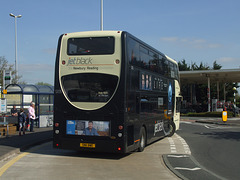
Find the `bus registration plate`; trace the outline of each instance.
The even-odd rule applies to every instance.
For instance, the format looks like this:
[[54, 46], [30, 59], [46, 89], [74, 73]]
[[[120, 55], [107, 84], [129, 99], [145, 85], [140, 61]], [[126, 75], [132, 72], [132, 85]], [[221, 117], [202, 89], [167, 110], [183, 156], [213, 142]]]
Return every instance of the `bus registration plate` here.
[[80, 147], [89, 148], [95, 148], [95, 144], [91, 143], [80, 143]]

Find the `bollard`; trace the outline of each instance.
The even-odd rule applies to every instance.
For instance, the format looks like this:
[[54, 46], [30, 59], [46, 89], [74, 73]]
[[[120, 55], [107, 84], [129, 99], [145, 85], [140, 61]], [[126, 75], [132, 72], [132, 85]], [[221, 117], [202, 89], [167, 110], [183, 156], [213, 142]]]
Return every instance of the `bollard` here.
[[222, 121], [225, 122], [227, 121], [227, 111], [222, 111]]

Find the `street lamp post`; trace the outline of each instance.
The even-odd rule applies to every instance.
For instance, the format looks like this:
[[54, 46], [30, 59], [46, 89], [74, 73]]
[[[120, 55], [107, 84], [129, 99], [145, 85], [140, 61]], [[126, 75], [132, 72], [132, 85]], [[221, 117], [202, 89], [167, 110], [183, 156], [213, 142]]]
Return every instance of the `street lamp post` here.
[[18, 69], [17, 66], [18, 68], [17, 63], [17, 18], [21, 18], [22, 16], [23, 15], [19, 15], [15, 16], [15, 15], [11, 13], [9, 14], [12, 18], [13, 16], [15, 20], [15, 72], [16, 70], [15, 78], [17, 81], [18, 73]]
[[101, 16], [100, 14], [101, 18], [100, 22], [101, 20], [101, 23], [100, 28], [102, 32], [103, 30], [103, 0], [101, 0]]

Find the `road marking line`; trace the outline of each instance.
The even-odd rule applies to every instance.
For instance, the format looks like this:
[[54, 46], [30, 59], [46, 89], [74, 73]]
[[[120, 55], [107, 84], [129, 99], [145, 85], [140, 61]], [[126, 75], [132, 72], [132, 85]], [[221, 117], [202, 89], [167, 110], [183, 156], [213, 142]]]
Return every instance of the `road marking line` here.
[[210, 129], [218, 129], [218, 127], [211, 125], [213, 126], [208, 125], [204, 125], [205, 128]]
[[181, 158], [190, 157], [187, 155], [168, 155], [168, 157]]
[[19, 155], [18, 156], [7, 163], [0, 168], [0, 178], [3, 174], [3, 173], [15, 163], [25, 156], [29, 154], [29, 152], [24, 152], [26, 153], [23, 153]]
[[175, 143], [173, 139], [174, 138], [168, 137], [168, 139], [170, 146], [171, 153], [177, 153], [177, 151]]
[[176, 133], [176, 138], [177, 136], [178, 140], [180, 140], [180, 142], [181, 142], [183, 147], [186, 154], [191, 154], [191, 151], [188, 145], [184, 139], [180, 136], [177, 134]]
[[175, 167], [174, 169], [179, 170], [183, 170], [194, 171], [202, 169], [198, 167], [192, 168], [188, 168], [180, 167]]

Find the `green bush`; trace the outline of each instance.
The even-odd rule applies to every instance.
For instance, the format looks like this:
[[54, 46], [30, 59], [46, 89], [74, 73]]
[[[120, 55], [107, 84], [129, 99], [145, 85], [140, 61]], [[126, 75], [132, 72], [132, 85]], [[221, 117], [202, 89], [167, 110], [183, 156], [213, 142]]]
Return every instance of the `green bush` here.
[[[222, 112], [206, 112], [196, 113], [190, 112], [186, 114], [181, 114], [182, 116], [197, 117], [222, 117]], [[229, 111], [226, 113], [228, 113], [228, 117], [233, 117], [233, 112]]]

